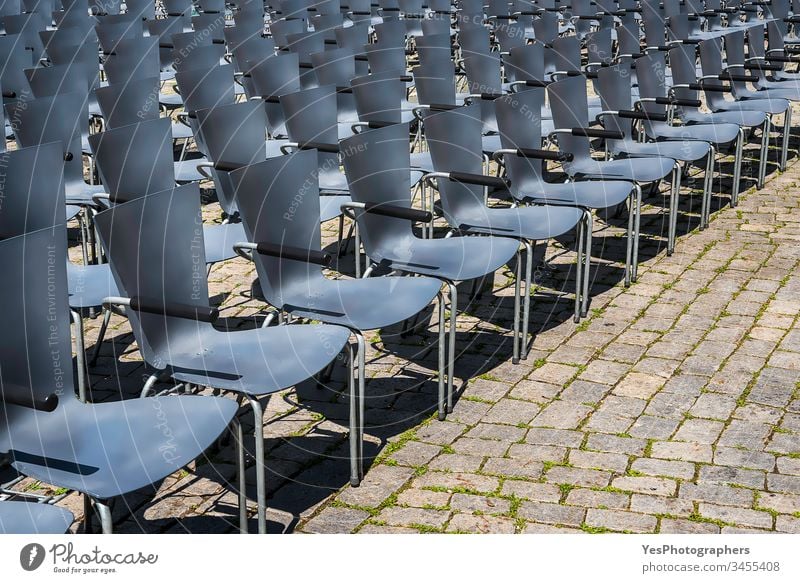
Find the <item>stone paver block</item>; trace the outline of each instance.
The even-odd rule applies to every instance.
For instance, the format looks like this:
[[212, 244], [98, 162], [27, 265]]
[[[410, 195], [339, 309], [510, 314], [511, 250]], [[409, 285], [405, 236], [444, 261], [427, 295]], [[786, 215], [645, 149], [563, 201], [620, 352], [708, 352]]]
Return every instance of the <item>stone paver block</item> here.
[[341, 507], [329, 507], [325, 508], [318, 514], [310, 519], [302, 528], [303, 532], [324, 534], [329, 533], [338, 533], [352, 531], [370, 516], [368, 512], [356, 509]]
[[414, 470], [410, 468], [381, 465], [370, 470], [362, 481], [358, 488], [347, 488], [339, 494], [338, 500], [343, 503], [366, 507], [377, 507], [414, 475]]
[[696, 484], [685, 482], [680, 485], [679, 490], [679, 497], [702, 502], [710, 502], [725, 505], [748, 507], [752, 506], [754, 498], [754, 491], [742, 488], [736, 488], [724, 485], [712, 484]]
[[710, 445], [695, 443], [668, 441], [654, 442], [650, 452], [653, 457], [686, 461], [701, 462], [710, 462], [712, 459], [712, 449]]
[[538, 501], [557, 503], [561, 497], [561, 491], [559, 487], [555, 485], [536, 482], [532, 482], [514, 479], [516, 480], [506, 480], [503, 485], [501, 492], [504, 495]]
[[667, 496], [671, 496], [675, 494], [677, 487], [677, 483], [673, 480], [665, 478], [647, 477], [622, 476], [614, 479], [611, 485], [616, 489], [652, 495]]
[[629, 501], [628, 495], [615, 492], [609, 492], [578, 488], [570, 491], [566, 499], [566, 504], [576, 506], [600, 508], [611, 508], [622, 509], [627, 508]]
[[665, 460], [650, 458], [637, 458], [631, 465], [632, 470], [643, 474], [682, 479], [690, 479], [694, 476], [695, 470], [694, 464], [688, 462]]
[[516, 526], [513, 519], [501, 517], [464, 514], [456, 514], [449, 522], [447, 528], [447, 532], [458, 532], [488, 534], [513, 534], [516, 530]]
[[496, 491], [499, 486], [499, 482], [496, 477], [486, 476], [468, 473], [448, 473], [429, 471], [428, 473], [414, 480], [413, 485], [419, 488], [438, 488], [446, 490], [458, 490], [463, 489], [478, 492], [484, 492], [488, 493]]
[[548, 483], [561, 484], [567, 484], [575, 486], [592, 487], [602, 488], [609, 485], [611, 475], [609, 472], [590, 469], [573, 468], [560, 466], [557, 466], [549, 469], [546, 473], [545, 478]]
[[570, 526], [580, 526], [583, 522], [586, 511], [584, 508], [572, 507], [542, 502], [523, 501], [518, 510], [518, 516], [531, 521], [548, 524], [552, 524]]
[[624, 472], [627, 468], [629, 459], [627, 455], [621, 454], [592, 452], [579, 450], [572, 450], [569, 456], [569, 461], [572, 466], [576, 467], [594, 469], [607, 470], [618, 473]]
[[591, 508], [587, 511], [586, 524], [593, 527], [601, 527], [616, 531], [622, 531], [640, 533], [646, 533], [655, 532], [657, 524], [657, 519], [653, 516], [617, 510], [610, 510]]
[[391, 526], [407, 526], [412, 527], [416, 525], [421, 525], [434, 528], [442, 528], [448, 519], [450, 514], [448, 511], [430, 509], [395, 507], [384, 508], [377, 516], [376, 519]]
[[591, 407], [579, 404], [561, 401], [555, 401], [543, 409], [532, 421], [532, 425], [540, 427], [563, 429], [576, 429], [580, 424], [593, 409]]
[[430, 507], [444, 507], [448, 506], [451, 494], [444, 492], [427, 490], [423, 490], [415, 488], [409, 488], [400, 493], [397, 498], [397, 505], [410, 506], [421, 508]]
[[454, 493], [450, 501], [450, 505], [451, 509], [463, 512], [480, 512], [486, 514], [502, 514], [506, 513], [510, 510], [511, 504], [509, 500], [499, 498], [466, 494]]
[[759, 528], [772, 528], [773, 524], [773, 520], [772, 515], [767, 512], [727, 506], [722, 506], [706, 503], [699, 503], [699, 512], [702, 516], [732, 524], [743, 526], [749, 526]]

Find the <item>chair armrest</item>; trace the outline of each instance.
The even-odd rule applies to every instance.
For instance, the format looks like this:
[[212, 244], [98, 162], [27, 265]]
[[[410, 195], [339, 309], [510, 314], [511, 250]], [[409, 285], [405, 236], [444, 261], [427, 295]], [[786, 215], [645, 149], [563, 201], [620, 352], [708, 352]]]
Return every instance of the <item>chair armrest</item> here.
[[55, 410], [58, 404], [59, 398], [55, 393], [51, 394], [44, 398], [38, 398], [34, 396], [31, 390], [5, 384], [1, 393], [0, 391], [0, 402], [28, 408], [40, 411], [51, 412]]
[[561, 162], [568, 162], [573, 160], [574, 156], [570, 153], [558, 151], [528, 148], [518, 148], [516, 149], [501, 149], [494, 152], [492, 157], [496, 162], [505, 155], [514, 155], [525, 158]]
[[260, 243], [238, 242], [234, 244], [234, 250], [245, 249], [250, 250], [262, 255], [319, 265], [326, 267], [330, 265], [332, 258], [330, 254], [319, 251], [300, 248], [286, 245], [282, 245], [264, 242]]
[[391, 122], [381, 122], [373, 121], [371, 122], [357, 122], [351, 125], [352, 133], [359, 133], [361, 129], [378, 129], [390, 126], [395, 124]]
[[461, 172], [451, 172], [447, 174], [447, 178], [452, 181], [467, 184], [483, 186], [493, 188], [507, 188], [508, 184], [505, 180], [499, 177]]
[[614, 115], [624, 119], [632, 119], [654, 121], [660, 121], [664, 122], [668, 121], [668, 116], [665, 114], [640, 110], [623, 110], [613, 111], [609, 110], [600, 112], [596, 117], [596, 119], [599, 123], [601, 118], [607, 115]]
[[433, 219], [433, 215], [429, 212], [401, 206], [382, 203], [364, 202], [350, 202], [341, 205], [341, 210], [350, 217], [354, 216], [347, 211], [358, 210], [364, 213], [384, 216], [407, 220], [413, 222], [421, 222], [430, 223]]
[[[658, 97], [652, 98], [652, 102], [661, 105], [668, 105], [688, 107], [701, 107], [702, 103], [700, 100], [692, 99], [680, 99], [672, 97]], [[641, 99], [637, 102], [646, 102], [650, 100], [646, 98], [645, 99]]]
[[567, 131], [573, 136], [577, 136], [591, 138], [614, 139], [624, 139], [624, 135], [620, 132], [610, 130], [590, 128], [573, 128]]
[[[733, 74], [727, 71], [726, 71], [715, 77], [719, 80], [723, 80], [739, 82], [757, 82], [759, 79], [756, 75], [745, 75]], [[705, 79], [705, 77], [702, 78]]]
[[521, 86], [532, 87], [545, 88], [549, 85], [546, 81], [535, 79], [530, 79], [532, 80], [516, 81], [512, 82], [509, 87], [512, 91]]
[[109, 308], [113, 306], [124, 306], [135, 311], [198, 321], [212, 324], [219, 316], [219, 309], [203, 306], [197, 306], [180, 303], [165, 303], [158, 299], [135, 297], [130, 298], [118, 297], [108, 297], [103, 299], [103, 306]]

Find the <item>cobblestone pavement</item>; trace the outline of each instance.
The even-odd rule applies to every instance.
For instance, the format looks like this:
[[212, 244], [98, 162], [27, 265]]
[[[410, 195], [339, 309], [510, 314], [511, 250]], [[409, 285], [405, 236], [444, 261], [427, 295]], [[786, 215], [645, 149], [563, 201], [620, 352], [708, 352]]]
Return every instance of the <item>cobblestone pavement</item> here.
[[[660, 198], [650, 198], [643, 218], [640, 280], [626, 290], [621, 283], [625, 217], [595, 224], [591, 317], [576, 326], [570, 318], [574, 254], [569, 239], [549, 246], [545, 258], [538, 257], [531, 332], [535, 333], [529, 358], [518, 365], [510, 364], [513, 270], [505, 270], [459, 314], [457, 388], [462, 392], [446, 422], [435, 420], [436, 310], [429, 309], [411, 334], [401, 337], [398, 328], [368, 333], [367, 448], [370, 465], [360, 488], [347, 486], [347, 402], [342, 396], [344, 366], [325, 385], [307, 384], [266, 399], [270, 530], [277, 532], [658, 532], [667, 533], [800, 532], [800, 275], [796, 270], [800, 255], [800, 164], [780, 175], [774, 167], [765, 188], [746, 192], [738, 209], [729, 209], [727, 196], [717, 196], [710, 229], [685, 234], [698, 223], [684, 195], [676, 254], [667, 258], [661, 234], [666, 218]], [[114, 503], [115, 529], [119, 532], [234, 532], [237, 496], [227, 487], [234, 474], [232, 445], [223, 443], [198, 462], [161, 482], [156, 491], [142, 491]], [[92, 377], [94, 401], [136, 397], [145, 372], [126, 320], [115, 317]], [[223, 327], [257, 326], [263, 304], [250, 297], [254, 268], [240, 258], [215, 266], [210, 275], [212, 302], [223, 306]], [[61, 502], [81, 518], [82, 499], [72, 492]], [[100, 321], [87, 323], [87, 346], [92, 347]], [[218, 221], [218, 205], [206, 204], [206, 219]], [[20, 487], [43, 491], [48, 486], [25, 480]], [[336, 224], [326, 225], [325, 240], [333, 244]], [[341, 259], [343, 271], [352, 270], [352, 256]], [[252, 419], [243, 408], [242, 421], [252, 429]]]

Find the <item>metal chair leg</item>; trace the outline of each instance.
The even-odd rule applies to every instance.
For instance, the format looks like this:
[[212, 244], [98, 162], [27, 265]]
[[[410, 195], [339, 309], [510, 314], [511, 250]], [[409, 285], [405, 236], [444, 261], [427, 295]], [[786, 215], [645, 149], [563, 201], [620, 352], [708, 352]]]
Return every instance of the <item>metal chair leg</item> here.
[[[734, 207], [738, 204], [738, 200], [740, 189], [741, 175], [743, 159], [743, 145], [746, 139], [745, 128], [740, 128], [736, 144], [733, 181], [731, 196], [731, 206]], [[762, 159], [762, 164], [764, 163]]]
[[518, 364], [520, 359], [519, 357], [520, 351], [520, 318], [521, 296], [521, 266], [522, 260], [521, 253], [521, 249], [518, 249], [516, 254], [515, 263], [514, 305], [513, 324], [512, 359], [512, 364]]
[[264, 444], [264, 428], [263, 409], [259, 400], [254, 396], [246, 394], [246, 397], [253, 411], [254, 419], [255, 463], [257, 494], [258, 530], [259, 534], [266, 534], [266, 474]]
[[237, 474], [239, 502], [239, 511], [240, 533], [244, 534], [248, 533], [247, 501], [246, 492], [245, 457], [243, 429], [238, 419], [234, 417], [231, 423], [230, 431], [235, 440], [237, 451]]
[[357, 356], [352, 344], [348, 344], [348, 368], [349, 372], [348, 379], [349, 421], [350, 479], [351, 486], [355, 487], [360, 484], [360, 471], [358, 465], [358, 424], [357, 420], [358, 412], [358, 403], [355, 376], [355, 360]]
[[94, 504], [95, 508], [99, 516], [101, 524], [101, 530], [102, 534], [113, 534], [113, 524], [111, 510], [108, 504], [95, 499]]
[[629, 211], [628, 216], [627, 236], [626, 247], [626, 256], [625, 271], [624, 286], [629, 287], [631, 283], [633, 272], [633, 248], [634, 226], [635, 200], [636, 192], [634, 188], [629, 195], [628, 200]]
[[70, 310], [71, 316], [76, 328], [75, 340], [76, 348], [76, 363], [78, 371], [78, 392], [79, 398], [82, 402], [86, 402], [88, 397], [88, 388], [89, 384], [88, 373], [85, 358], [84, 333], [82, 317], [76, 310]]
[[104, 337], [107, 331], [111, 316], [111, 311], [106, 309], [103, 314], [103, 320], [93, 352], [91, 359], [89, 361], [89, 366], [95, 366], [99, 355]]
[[450, 301], [450, 336], [448, 346], [448, 364], [447, 387], [447, 413], [453, 412], [453, 396], [454, 370], [455, 354], [456, 332], [458, 302], [456, 285], [452, 282], [447, 282]]
[[525, 291], [523, 307], [522, 333], [521, 358], [523, 360], [527, 359], [529, 342], [528, 341], [530, 312], [530, 298], [532, 278], [532, 272], [533, 254], [535, 246], [535, 241], [529, 241], [525, 240], [523, 243], [526, 249], [525, 284]]
[[771, 129], [771, 115], [768, 115], [764, 123], [761, 148], [761, 156], [757, 186], [760, 190], [763, 187], [765, 180], [767, 161], [768, 163], [768, 154], [769, 136]]
[[438, 313], [439, 319], [438, 360], [438, 417], [441, 422], [446, 418], [446, 401], [445, 384], [446, 366], [445, 362], [446, 358], [446, 338], [445, 309], [445, 299], [443, 291], [441, 289], [438, 295], [439, 307]]
[[702, 205], [701, 206], [700, 229], [703, 230], [708, 227], [710, 213], [711, 197], [713, 186], [713, 175], [716, 158], [716, 150], [714, 146], [709, 143], [709, 151], [706, 165]]
[[785, 171], [787, 165], [788, 155], [788, 148], [791, 131], [791, 124], [792, 110], [791, 107], [786, 111], [784, 118], [783, 138], [782, 143], [782, 149], [780, 163], [780, 170]]
[[576, 271], [574, 311], [573, 319], [575, 323], [580, 322], [581, 312], [581, 298], [582, 282], [584, 267], [584, 261], [583, 257], [585, 241], [585, 235], [584, 231], [586, 228], [585, 215], [581, 217], [578, 223], [576, 247], [577, 247]]
[[584, 263], [585, 261], [584, 274], [582, 280], [581, 307], [581, 318], [588, 316], [589, 294], [590, 273], [591, 259], [591, 252], [593, 236], [593, 219], [592, 212], [586, 209], [586, 233], [585, 231], [586, 240], [584, 250]]
[[641, 219], [642, 192], [640, 184], [634, 184], [635, 192], [635, 202], [636, 204], [634, 226], [632, 275], [631, 278], [632, 282], [636, 282], [638, 278], [639, 250], [640, 227]]

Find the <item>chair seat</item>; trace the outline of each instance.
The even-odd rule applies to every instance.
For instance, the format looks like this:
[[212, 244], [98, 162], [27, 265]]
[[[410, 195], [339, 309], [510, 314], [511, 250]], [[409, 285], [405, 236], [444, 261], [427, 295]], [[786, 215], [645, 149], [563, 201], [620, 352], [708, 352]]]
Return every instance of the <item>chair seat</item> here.
[[697, 125], [720, 124], [732, 124], [743, 127], [755, 127], [763, 125], [767, 115], [763, 112], [755, 110], [738, 110], [707, 112], [702, 112], [698, 110], [682, 111], [681, 119], [693, 127]]
[[323, 169], [319, 174], [319, 187], [321, 192], [349, 192], [349, 186], [345, 174], [340, 172], [338, 168], [330, 169], [331, 170]]
[[67, 266], [67, 272], [69, 295], [69, 306], [74, 309], [96, 308], [101, 306], [104, 298], [112, 296], [119, 296], [120, 294], [112, 274], [109, 264], [89, 265], [77, 265], [68, 261]]
[[176, 93], [159, 93], [159, 103], [164, 106], [168, 108], [177, 108], [183, 106], [183, 101], [181, 95]]
[[428, 172], [433, 172], [435, 171], [429, 150], [424, 152], [415, 152], [410, 154], [411, 166], [412, 168], [419, 169]]
[[794, 82], [786, 81], [787, 82], [772, 83], [767, 87], [753, 93], [753, 98], [760, 99], [762, 95], [767, 98], [774, 98], [785, 99], [791, 101], [800, 101], [800, 85]]
[[[674, 126], [658, 122], [650, 125], [649, 129], [653, 130], [647, 135], [654, 139], [681, 141], [681, 145], [688, 140], [695, 140], [715, 144], [727, 144], [738, 138], [739, 126], [733, 123], [703, 123], [692, 125]], [[670, 154], [663, 154], [673, 158]]]
[[182, 123], [178, 122], [173, 122], [171, 126], [173, 139], [182, 139], [193, 138], [193, 133], [190, 127]]
[[242, 223], [226, 223], [224, 224], [204, 225], [203, 234], [205, 247], [206, 263], [210, 264], [233, 258], [237, 255], [233, 249], [234, 244], [238, 242], [248, 241]]
[[723, 104], [716, 107], [713, 111], [757, 111], [772, 114], [780, 114], [786, 111], [791, 105], [785, 99], [777, 98], [755, 98], [739, 101], [727, 101]]
[[92, 185], [82, 182], [79, 184], [69, 184], [66, 189], [66, 201], [68, 205], [89, 206], [97, 206], [97, 203], [93, 200], [93, 195], [106, 193], [104, 185]]
[[381, 248], [376, 250], [372, 260], [381, 263], [386, 262], [394, 269], [456, 281], [462, 281], [478, 278], [495, 271], [509, 261], [516, 253], [519, 245], [516, 240], [502, 237], [453, 237], [445, 239], [419, 239], [410, 234], [404, 241], [400, 241], [391, 249]]
[[48, 504], [17, 501], [0, 501], [0, 534], [64, 534], [68, 529], [74, 520], [72, 513], [63, 508]]
[[76, 217], [81, 211], [81, 207], [76, 205], [66, 205], [66, 220], [68, 221]]
[[332, 280], [321, 275], [303, 286], [287, 286], [283, 293], [283, 309], [293, 315], [318, 320], [330, 324], [337, 324], [359, 330], [371, 330], [393, 325], [414, 316], [430, 304], [441, 288], [441, 281], [423, 277], [378, 277], [363, 279], [342, 279]]
[[623, 154], [633, 157], [649, 157], [654, 156], [671, 158], [675, 160], [693, 162], [704, 158], [710, 151], [709, 143], [688, 137], [681, 141], [665, 141], [641, 143], [631, 139], [623, 140], [608, 140], [608, 148], [615, 155]]
[[610, 180], [612, 181], [590, 182], [546, 183], [539, 182], [520, 185], [516, 190], [523, 198], [536, 200], [540, 202], [565, 203], [592, 209], [601, 209], [615, 206], [625, 201], [633, 189], [633, 183], [620, 180]]
[[320, 198], [320, 222], [322, 223], [338, 217], [342, 214], [341, 207], [342, 204], [350, 202], [352, 200], [349, 195], [322, 195]]
[[227, 332], [220, 331], [209, 325], [199, 326], [197, 335], [192, 335], [190, 342], [171, 345], [167, 354], [173, 378], [182, 381], [255, 395], [270, 394], [293, 386], [304, 381], [324, 368], [343, 350], [350, 336], [349, 330], [341, 326], [310, 325], [285, 325]]
[[205, 178], [197, 169], [197, 165], [210, 163], [208, 159], [204, 157], [200, 157], [174, 162], [175, 182], [182, 183], [206, 180]]
[[645, 183], [658, 181], [670, 174], [674, 167], [675, 163], [674, 159], [653, 157], [654, 158], [629, 158], [607, 161], [585, 160], [564, 165], [566, 171], [572, 175], [578, 175], [588, 178], [605, 178], [636, 181]]
[[50, 413], [28, 410], [27, 415], [19, 415], [10, 432], [14, 442], [6, 444], [12, 451], [12, 465], [19, 472], [50, 484], [80, 491], [100, 499], [108, 499], [152, 484], [173, 473], [200, 455], [226, 428], [238, 409], [237, 403], [230, 399], [202, 396], [176, 396], [159, 398], [146, 398], [86, 405], [73, 397], [63, 397], [57, 409]]
[[530, 240], [543, 240], [559, 236], [573, 229], [584, 213], [580, 209], [566, 206], [552, 206], [545, 205], [511, 208], [495, 208], [485, 207], [458, 217], [459, 227], [466, 231], [501, 236], [522, 238]]

